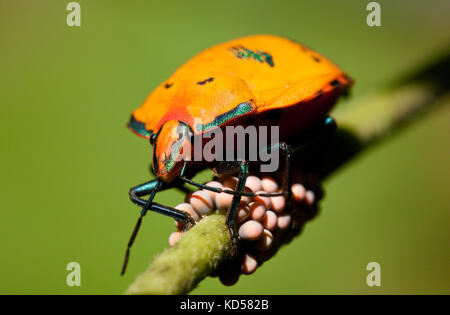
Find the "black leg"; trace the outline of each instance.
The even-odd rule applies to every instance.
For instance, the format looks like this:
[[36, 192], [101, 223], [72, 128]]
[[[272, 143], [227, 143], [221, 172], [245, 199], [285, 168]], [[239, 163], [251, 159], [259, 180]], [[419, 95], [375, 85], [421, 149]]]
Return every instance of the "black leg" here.
[[[191, 191], [186, 188], [179, 185], [168, 185], [159, 181], [155, 179], [132, 188], [129, 191], [130, 200], [135, 204], [142, 207], [148, 200], [143, 199], [139, 197], [151, 194], [154, 190], [160, 191], [165, 190], [169, 188], [175, 188], [180, 190], [185, 193], [189, 193]], [[182, 184], [179, 181], [178, 184]], [[158, 184], [159, 188], [157, 189]]]
[[286, 208], [288, 209], [290, 208], [291, 196], [292, 195], [291, 190], [292, 180], [291, 173], [291, 169], [290, 164], [291, 166], [292, 151], [290, 146], [284, 142], [281, 142], [279, 145], [280, 150], [284, 153], [285, 158], [285, 162], [283, 174], [282, 191], [287, 194], [286, 195]]
[[239, 207], [243, 191], [245, 187], [245, 183], [248, 175], [248, 161], [242, 161], [240, 166], [240, 170], [238, 182], [235, 190], [237, 194], [233, 197], [230, 209], [228, 210], [226, 218], [226, 224], [229, 230], [229, 234], [232, 242], [232, 257], [238, 257], [239, 240], [238, 236], [236, 232], [235, 225], [237, 212]]
[[[142, 208], [140, 215], [130, 238], [128, 243], [122, 268], [121, 275], [124, 275], [128, 263], [130, 251], [142, 223], [142, 219], [149, 210], [171, 217], [177, 220], [185, 222], [185, 226], [189, 224], [195, 224], [195, 222], [191, 215], [185, 212], [153, 202], [154, 197], [158, 191], [169, 188], [169, 186], [165, 186], [157, 179], [156, 179], [137, 186], [130, 189], [129, 194], [131, 201]], [[151, 194], [147, 200], [140, 197]]]
[[189, 184], [199, 188], [211, 191], [218, 193], [224, 193], [232, 195], [236, 195], [248, 197], [254, 197], [259, 196], [266, 197], [270, 197], [285, 196], [286, 194], [285, 192], [273, 193], [257, 193], [259, 194], [248, 192], [238, 192], [234, 190], [229, 189], [225, 189], [213, 187], [195, 182], [185, 177], [180, 177], [180, 179]]
[[[153, 199], [156, 192], [161, 189], [161, 182], [157, 179], [156, 179], [145, 183], [132, 188], [129, 191], [129, 196], [131, 201], [135, 204], [139, 206], [143, 207], [148, 203], [150, 203]], [[147, 200], [140, 198], [140, 197], [151, 194], [149, 195], [151, 195]]]
[[255, 196], [270, 197], [282, 196], [287, 195], [283, 192], [277, 193], [259, 193], [257, 194], [249, 192], [238, 192], [234, 190], [229, 189], [225, 189], [213, 187], [203, 184], [198, 183], [184, 176], [184, 167], [179, 177], [180, 180], [186, 183], [201, 189], [212, 191], [216, 193], [224, 193], [233, 195], [237, 195], [249, 197], [257, 197]]

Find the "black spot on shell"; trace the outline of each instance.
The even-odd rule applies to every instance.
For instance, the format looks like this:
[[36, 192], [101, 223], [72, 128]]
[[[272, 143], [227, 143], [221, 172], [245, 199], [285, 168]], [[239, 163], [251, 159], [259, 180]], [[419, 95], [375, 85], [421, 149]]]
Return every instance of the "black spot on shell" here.
[[322, 62], [321, 61], [321, 59], [319, 57], [315, 56], [311, 56], [314, 61], [318, 63]]
[[331, 81], [329, 84], [334, 87], [336, 87], [342, 84], [341, 83], [339, 80], [335, 79], [336, 80]]
[[163, 86], [167, 89], [168, 89], [175, 83], [167, 83]]
[[197, 85], [203, 85], [208, 82], [211, 82], [215, 79], [212, 77], [209, 78], [202, 81], [197, 82]]

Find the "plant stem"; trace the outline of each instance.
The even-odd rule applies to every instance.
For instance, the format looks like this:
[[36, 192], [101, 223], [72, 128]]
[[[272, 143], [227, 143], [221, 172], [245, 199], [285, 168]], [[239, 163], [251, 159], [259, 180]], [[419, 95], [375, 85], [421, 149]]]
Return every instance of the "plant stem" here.
[[176, 243], [173, 247], [167, 249], [155, 259], [147, 271], [140, 275], [128, 289], [127, 294], [183, 294], [189, 292], [199, 281], [207, 276], [211, 271], [215, 270], [220, 263], [230, 255], [231, 243], [225, 223], [225, 215], [213, 214], [203, 219], [190, 230], [184, 234], [180, 241]]

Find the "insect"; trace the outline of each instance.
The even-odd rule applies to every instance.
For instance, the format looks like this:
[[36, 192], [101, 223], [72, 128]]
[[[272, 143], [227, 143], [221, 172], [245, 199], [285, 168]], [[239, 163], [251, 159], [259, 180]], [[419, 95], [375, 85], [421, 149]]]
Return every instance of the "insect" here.
[[[149, 140], [153, 147], [152, 170], [157, 178], [130, 189], [129, 193], [131, 201], [141, 207], [140, 215], [127, 247], [122, 273], [126, 270], [130, 250], [145, 214], [150, 210], [192, 224], [194, 220], [185, 212], [153, 202], [156, 193], [161, 190], [180, 186], [186, 183], [219, 193], [233, 194], [232, 205], [228, 211], [226, 220], [233, 246], [233, 255], [237, 253], [238, 239], [234, 227], [236, 214], [242, 196], [256, 196], [243, 190], [251, 162], [246, 160], [226, 161], [195, 162], [186, 148], [192, 145], [194, 138], [225, 126], [248, 125], [252, 124], [278, 126], [280, 130], [280, 142], [275, 144], [284, 156], [283, 185], [282, 193], [262, 194], [268, 196], [290, 195], [290, 180], [289, 161], [293, 152], [284, 139], [295, 138], [318, 125], [333, 129], [334, 121], [326, 115], [340, 96], [350, 88], [352, 81], [341, 69], [314, 51], [292, 40], [272, 35], [257, 35], [237, 39], [217, 45], [205, 50], [185, 63], [151, 93], [140, 107], [132, 113], [128, 126], [134, 133]], [[239, 174], [237, 186], [234, 190], [224, 190], [196, 183], [191, 179], [198, 170], [210, 166], [216, 174], [233, 173]], [[148, 195], [147, 199], [141, 198]]]

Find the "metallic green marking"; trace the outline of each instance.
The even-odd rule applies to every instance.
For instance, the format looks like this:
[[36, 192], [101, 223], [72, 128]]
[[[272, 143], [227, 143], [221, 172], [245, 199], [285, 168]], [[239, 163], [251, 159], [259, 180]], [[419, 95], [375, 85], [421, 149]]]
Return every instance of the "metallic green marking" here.
[[163, 161], [165, 169], [167, 173], [171, 170], [175, 163], [175, 162], [171, 155], [169, 158], [164, 159], [164, 161]]
[[145, 127], [145, 123], [141, 122], [137, 120], [132, 116], [131, 116], [127, 126], [135, 132], [143, 136], [148, 138], [149, 137], [153, 134], [153, 131], [151, 130], [147, 130]]
[[164, 159], [163, 161], [165, 168], [166, 171], [169, 173], [175, 164], [175, 161], [179, 154], [182, 146], [183, 144], [183, 140], [185, 139], [180, 139], [178, 140], [173, 142], [171, 146], [171, 149], [170, 156]]
[[134, 191], [138, 194], [144, 191], [152, 191], [156, 189], [159, 183], [158, 184], [158, 180], [153, 180], [146, 183], [133, 188]]
[[234, 46], [230, 48], [230, 49], [235, 56], [240, 59], [253, 59], [262, 63], [267, 63], [270, 67], [274, 67], [274, 63], [273, 58], [269, 53], [258, 50], [256, 52], [244, 47], [245, 46]]
[[266, 62], [267, 63], [272, 67], [274, 66], [273, 57], [268, 53], [264, 52], [262, 53]]
[[243, 102], [233, 109], [225, 113], [218, 116], [211, 122], [207, 124], [197, 124], [195, 127], [196, 131], [203, 132], [219, 126], [223, 124], [227, 121], [234, 118], [250, 112], [254, 109], [253, 108], [250, 103], [246, 102]]

